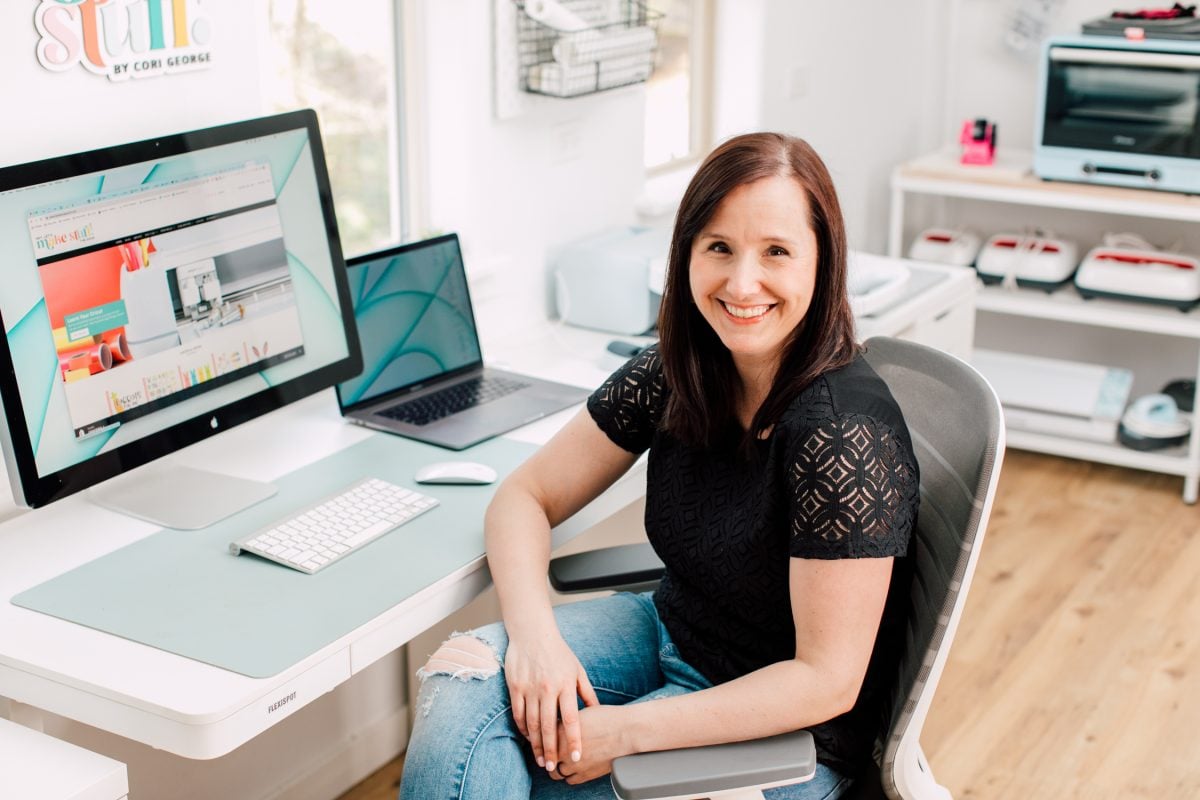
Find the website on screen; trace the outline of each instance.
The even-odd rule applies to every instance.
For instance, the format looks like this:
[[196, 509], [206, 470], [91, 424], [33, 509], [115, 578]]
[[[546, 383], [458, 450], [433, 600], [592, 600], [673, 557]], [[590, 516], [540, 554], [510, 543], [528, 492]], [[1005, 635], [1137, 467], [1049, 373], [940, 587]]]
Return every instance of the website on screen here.
[[138, 188], [30, 213], [28, 223], [58, 361], [56, 376], [62, 381], [74, 434], [79, 439], [303, 354], [304, 344], [270, 167], [256, 162], [158, 185]]

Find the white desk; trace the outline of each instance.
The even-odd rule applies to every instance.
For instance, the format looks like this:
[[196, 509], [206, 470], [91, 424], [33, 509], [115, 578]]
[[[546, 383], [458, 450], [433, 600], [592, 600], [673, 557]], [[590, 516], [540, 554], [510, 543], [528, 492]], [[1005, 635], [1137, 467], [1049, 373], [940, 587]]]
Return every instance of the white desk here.
[[[223, 755], [335, 687], [474, 598], [489, 582], [482, 557], [277, 675], [266, 679], [251, 678], [2, 602], [0, 612], [0, 695], [190, 758], [205, 759]], [[0, 595], [6, 600], [23, 590], [155, 532], [159, 528], [101, 509], [77, 495], [35, 511], [20, 514], [0, 525]], [[331, 389], [183, 451], [174, 457], [180, 463], [244, 476], [271, 479], [375, 434], [341, 422]], [[554, 533], [558, 545], [643, 495], [645, 470], [637, 467], [603, 496]], [[544, 341], [541, 374], [557, 374], [582, 385], [599, 384], [614, 363], [581, 358], [552, 339]], [[574, 412], [564, 412], [520, 431], [517, 438], [542, 442]], [[608, 337], [588, 333], [586, 347], [599, 356]]]
[[[273, 677], [258, 680], [15, 606], [6, 601], [17, 593], [155, 532], [158, 528], [102, 509], [77, 495], [33, 512], [18, 512], [10, 505], [0, 508], [0, 693], [0, 695], [188, 758], [205, 759], [222, 756], [339, 685], [473, 599], [490, 581], [482, 557]], [[175, 454], [179, 463], [250, 477], [271, 479], [376, 434], [342, 423], [330, 390]], [[542, 324], [506, 332], [494, 346], [484, 342], [490, 362], [585, 386], [598, 385], [622, 360], [604, 351], [610, 334]], [[947, 280], [860, 325], [860, 335], [897, 334], [917, 338], [970, 341], [974, 286], [970, 271], [931, 266], [946, 273]], [[556, 547], [644, 495], [644, 462], [640, 462], [620, 482], [553, 533]], [[523, 441], [544, 442], [575, 412], [568, 410], [510, 434]]]

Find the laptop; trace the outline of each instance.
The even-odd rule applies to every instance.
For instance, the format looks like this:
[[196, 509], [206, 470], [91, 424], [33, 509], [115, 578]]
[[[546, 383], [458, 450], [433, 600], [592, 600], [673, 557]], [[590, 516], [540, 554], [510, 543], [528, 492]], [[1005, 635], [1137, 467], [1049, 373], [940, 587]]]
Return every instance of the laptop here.
[[342, 415], [352, 422], [458, 451], [585, 400], [590, 390], [487, 367], [483, 362], [457, 234], [449, 234], [347, 260], [347, 272], [365, 365], [362, 374], [335, 387]]

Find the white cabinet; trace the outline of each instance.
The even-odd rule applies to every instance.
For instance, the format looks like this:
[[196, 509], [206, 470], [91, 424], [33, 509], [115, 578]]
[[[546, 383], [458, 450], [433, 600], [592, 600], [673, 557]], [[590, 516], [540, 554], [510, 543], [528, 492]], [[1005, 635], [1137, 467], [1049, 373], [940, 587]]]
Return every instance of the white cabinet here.
[[[1200, 198], [1170, 193], [1043, 181], [1030, 174], [1030, 153], [1005, 152], [993, 167], [969, 167], [958, 164], [956, 152], [941, 152], [900, 165], [893, 173], [888, 253], [898, 257], [923, 225], [914, 225], [913, 196], [924, 195], [934, 199], [922, 208], [926, 224], [950, 225], [963, 224], [961, 215], [965, 206], [975, 207], [974, 229], [985, 237], [1011, 228], [1012, 220], [1021, 216], [1043, 227], [1046, 219], [1071, 226], [1077, 235], [1091, 224], [1093, 240], [1078, 235], [1082, 253], [1098, 242], [1100, 233], [1118, 223], [1131, 230], [1144, 226], [1159, 238], [1181, 242], [1194, 253], [1200, 213]], [[1184, 314], [1177, 309], [1125, 301], [1082, 298], [1070, 284], [1054, 292], [981, 285], [975, 301], [981, 329], [988, 318], [995, 317], [990, 330], [1012, 329], [1014, 335], [1038, 321], [1078, 327], [1079, 336], [1097, 336], [1104, 330], [1117, 331], [1145, 344], [1140, 352], [1125, 356], [1131, 368], [1150, 372], [1163, 353], [1186, 351], [1188, 378], [1200, 374], [1200, 308]], [[1061, 436], [1010, 430], [1007, 441], [1012, 447], [1183, 476], [1184, 502], [1195, 503], [1200, 485], [1200, 438], [1194, 430], [1187, 444], [1166, 450], [1139, 452], [1114, 443], [1090, 442]], [[992, 225], [978, 223], [981, 208]], [[1027, 335], [1023, 351], [1030, 352]]]
[[0, 717], [0, 797], [27, 800], [126, 800], [128, 793], [127, 769], [123, 764]]
[[943, 350], [963, 359], [969, 359], [974, 331], [976, 290], [973, 270], [960, 267], [903, 260], [897, 263], [909, 268], [909, 279], [905, 293], [897, 302], [873, 314], [856, 316], [856, 334], [860, 342], [874, 336], [890, 336], [913, 341]]

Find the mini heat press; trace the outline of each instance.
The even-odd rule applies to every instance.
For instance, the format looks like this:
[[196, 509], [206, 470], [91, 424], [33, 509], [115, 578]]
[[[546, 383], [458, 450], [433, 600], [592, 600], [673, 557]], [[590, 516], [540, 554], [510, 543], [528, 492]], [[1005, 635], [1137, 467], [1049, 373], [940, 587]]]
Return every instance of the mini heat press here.
[[1039, 235], [998, 234], [989, 238], [981, 250], [976, 263], [977, 272], [985, 283], [999, 283], [1011, 276], [1019, 286], [1053, 290], [1071, 278], [1077, 264], [1077, 247], [1073, 242]]
[[1166, 394], [1158, 393], [1140, 397], [1130, 405], [1122, 417], [1118, 432], [1118, 439], [1121, 444], [1139, 451], [1155, 450], [1183, 444], [1188, 440], [1191, 426], [1190, 415], [1180, 412], [1174, 399]]
[[920, 233], [912, 243], [908, 255], [909, 259], [961, 266], [969, 266], [973, 264], [979, 252], [981, 241], [979, 236], [967, 230], [962, 229], [954, 230], [938, 228], [931, 228]]
[[964, 120], [960, 135], [960, 143], [962, 147], [961, 163], [969, 165], [990, 165], [994, 163], [997, 132], [997, 127], [995, 123], [989, 123], [984, 117], [972, 120]]
[[1085, 256], [1075, 277], [1075, 286], [1084, 298], [1105, 297], [1174, 306], [1186, 312], [1200, 303], [1200, 260], [1181, 254], [1139, 249], [1119, 248], [1102, 246], [1093, 249]]

